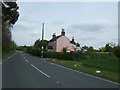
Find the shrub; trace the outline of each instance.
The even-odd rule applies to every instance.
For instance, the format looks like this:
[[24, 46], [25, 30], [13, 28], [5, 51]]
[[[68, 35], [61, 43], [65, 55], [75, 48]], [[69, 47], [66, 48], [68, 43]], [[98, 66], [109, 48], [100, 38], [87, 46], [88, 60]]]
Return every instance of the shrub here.
[[39, 56], [41, 56], [41, 49], [36, 48], [32, 48], [31, 51], [32, 55]]
[[118, 57], [120, 57], [120, 46], [116, 46], [115, 48], [114, 46], [114, 54]]

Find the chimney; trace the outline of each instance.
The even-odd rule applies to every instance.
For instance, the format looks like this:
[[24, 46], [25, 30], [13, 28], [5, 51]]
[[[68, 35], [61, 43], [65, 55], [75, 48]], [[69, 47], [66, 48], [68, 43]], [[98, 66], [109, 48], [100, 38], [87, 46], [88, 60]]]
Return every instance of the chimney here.
[[54, 32], [52, 36], [54, 39], [56, 36], [56, 34]]
[[72, 39], [72, 42], [74, 42], [74, 36]]
[[75, 44], [74, 38], [73, 36], [71, 43]]
[[65, 32], [64, 29], [62, 29], [61, 34], [61, 35], [65, 36]]

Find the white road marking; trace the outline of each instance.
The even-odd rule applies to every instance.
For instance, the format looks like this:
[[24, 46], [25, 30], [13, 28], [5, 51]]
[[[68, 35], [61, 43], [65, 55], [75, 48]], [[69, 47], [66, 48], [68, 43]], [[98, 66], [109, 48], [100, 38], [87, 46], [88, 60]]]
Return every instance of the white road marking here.
[[49, 78], [50, 76], [46, 74], [40, 70], [32, 64], [31, 65], [31, 66], [44, 75]]
[[24, 58], [26, 62], [29, 62], [25, 57], [21, 54], [23, 58]]
[[[40, 70], [32, 64], [31, 65], [31, 66], [44, 75], [49, 78], [50, 76], [46, 74]], [[21, 54], [23, 58], [24, 58], [26, 62], [29, 62], [25, 57]]]
[[9, 59], [17, 53], [12, 54], [14, 55], [9, 56], [6, 60]]
[[55, 82], [58, 84], [60, 82]]
[[27, 61], [25, 62], [30, 62], [25, 58], [23, 58]]
[[52, 63], [50, 64], [54, 65], [56, 64]]
[[[102, 78], [91, 75], [86, 73], [82, 72], [72, 69], [59, 65], [54, 63], [53, 65], [55, 65], [69, 70], [74, 71], [78, 73], [82, 74], [95, 78], [106, 81], [112, 83], [119, 85], [120, 85], [119, 83], [115, 82]], [[53, 63], [49, 62], [47, 62], [51, 64]]]

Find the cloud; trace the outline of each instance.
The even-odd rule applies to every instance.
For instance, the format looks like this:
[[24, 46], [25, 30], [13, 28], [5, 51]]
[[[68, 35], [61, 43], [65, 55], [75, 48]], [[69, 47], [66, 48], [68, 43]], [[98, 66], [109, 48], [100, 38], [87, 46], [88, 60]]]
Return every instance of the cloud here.
[[21, 30], [21, 33], [26, 32], [35, 34], [36, 33], [37, 34], [39, 30], [40, 33], [41, 25], [40, 27], [39, 23], [33, 22], [31, 20], [31, 23], [28, 19], [28, 21], [23, 20], [18, 22], [17, 22], [15, 26], [14, 24], [13, 31], [17, 32], [18, 30], [20, 32]]
[[112, 26], [112, 25], [111, 21], [107, 20], [98, 20], [96, 21], [81, 21], [80, 23], [71, 25], [70, 27], [69, 25], [69, 29], [73, 30], [72, 29], [74, 30], [85, 31], [91, 31], [89, 32], [93, 31], [97, 32], [96, 31], [108, 30], [106, 29]]
[[32, 22], [28, 22], [23, 20], [24, 21], [17, 22], [15, 26], [14, 25], [14, 30], [18, 31], [17, 30], [23, 31], [26, 30], [31, 30], [33, 26], [34, 25], [30, 23]]
[[86, 40], [84, 41], [95, 40], [93, 41], [98, 40], [94, 37], [91, 37], [87, 36], [89, 37], [82, 37], [78, 40]]
[[52, 24], [56, 25], [60, 25], [65, 24], [64, 20], [57, 20], [52, 22], [54, 23]]
[[98, 31], [104, 29], [102, 28], [106, 28], [105, 27], [101, 25], [96, 25], [98, 24], [94, 25], [96, 24], [74, 24], [76, 25], [72, 25], [71, 28], [78, 30], [82, 30], [93, 31]]
[[29, 35], [34, 36], [40, 36], [40, 32], [39, 31], [35, 31], [35, 30], [29, 33], [31, 34]]
[[91, 21], [82, 21], [76, 24], [74, 22], [73, 25], [68, 26], [68, 28], [66, 30], [67, 34], [69, 37], [73, 37], [74, 36], [76, 41], [80, 43], [82, 46], [86, 45], [91, 46], [95, 46], [97, 48], [101, 48], [99, 47], [106, 45], [104, 44], [112, 42], [117, 43], [117, 40], [116, 40], [118, 33], [117, 25], [112, 23], [110, 20], [102, 19], [101, 20]]
[[13, 41], [14, 39], [18, 46], [19, 45], [25, 45], [23, 44], [29, 45], [33, 45], [36, 39], [40, 38], [41, 32], [41, 27], [38, 22], [34, 22], [33, 20], [33, 23], [31, 19], [31, 21], [28, 19], [21, 19], [21, 20], [17, 22], [14, 26], [12, 30], [12, 33]]

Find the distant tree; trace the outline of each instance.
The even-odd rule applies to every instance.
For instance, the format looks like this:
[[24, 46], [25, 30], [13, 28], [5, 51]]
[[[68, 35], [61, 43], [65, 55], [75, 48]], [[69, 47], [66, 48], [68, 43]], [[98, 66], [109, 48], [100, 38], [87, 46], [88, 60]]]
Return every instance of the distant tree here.
[[105, 52], [105, 47], [103, 47], [98, 50], [101, 52]]
[[86, 46], [81, 47], [84, 49], [88, 49], [88, 46], [84, 45]]
[[108, 43], [110, 47], [113, 47], [111, 48], [115, 47], [115, 43], [111, 42], [112, 43]]
[[40, 39], [39, 39], [37, 40], [36, 40], [33, 46], [36, 48], [40, 48], [41, 44]]
[[112, 48], [108, 42], [105, 46], [105, 52], [112, 52]]
[[95, 49], [91, 46], [86, 50], [91, 51], [93, 51]]
[[[40, 48], [41, 50], [42, 46], [42, 40], [38, 39], [39, 40], [36, 40], [33, 46], [35, 48]], [[43, 40], [43, 47], [45, 50], [48, 44], [48, 41], [47, 40]]]
[[67, 47], [63, 47], [63, 52], [66, 52], [67, 51]]
[[80, 47], [80, 44], [78, 43], [75, 44], [77, 45], [75, 46]]
[[120, 45], [119, 44], [113, 48], [113, 53], [116, 55], [114, 56], [120, 57]]

